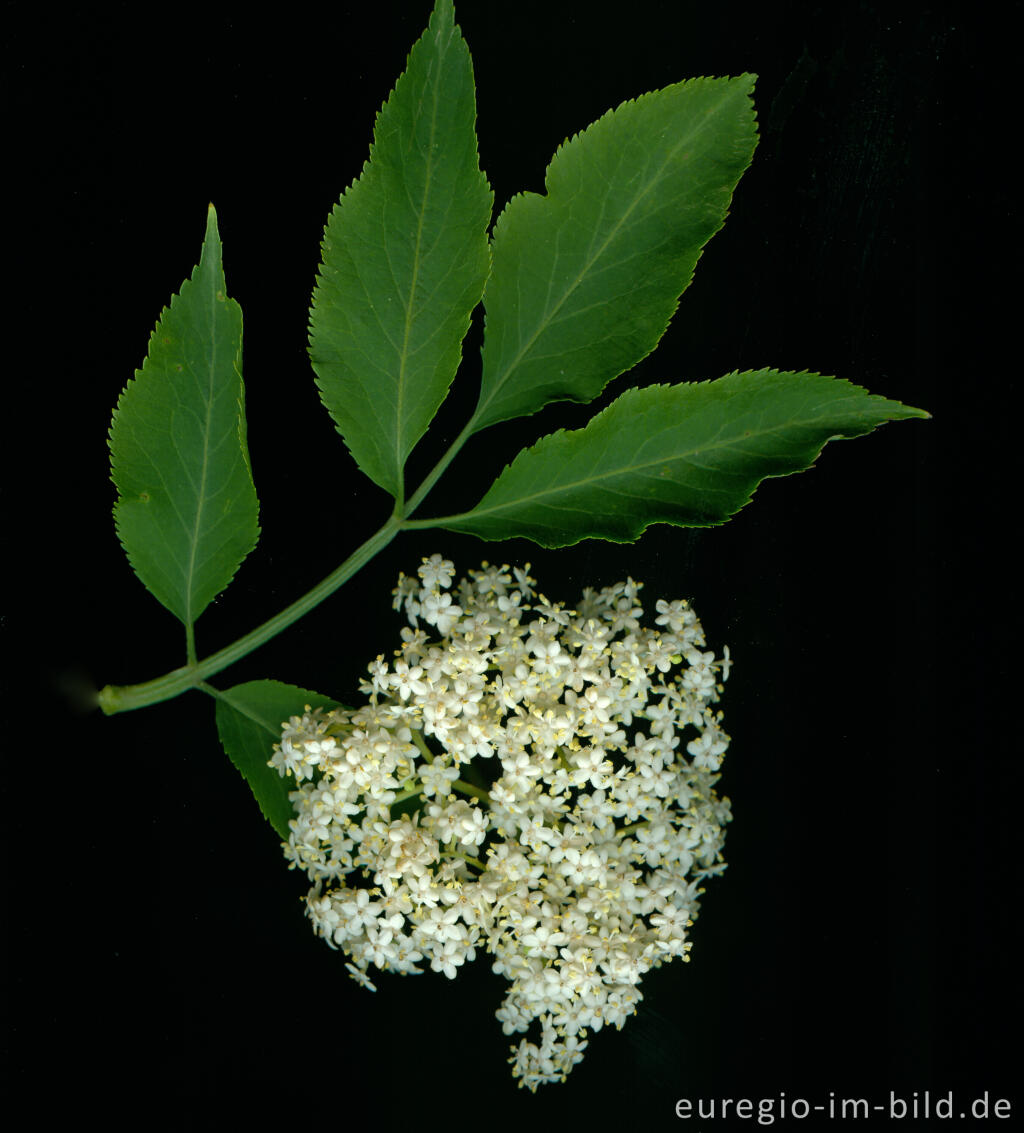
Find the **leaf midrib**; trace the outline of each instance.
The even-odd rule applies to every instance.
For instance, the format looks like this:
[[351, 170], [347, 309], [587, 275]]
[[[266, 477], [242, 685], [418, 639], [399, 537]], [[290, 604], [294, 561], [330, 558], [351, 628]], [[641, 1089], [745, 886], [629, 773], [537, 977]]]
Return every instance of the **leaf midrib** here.
[[[421, 251], [426, 203], [430, 193], [434, 169], [434, 142], [437, 130], [438, 92], [438, 80], [436, 75], [432, 87], [432, 101], [429, 142], [423, 188], [418, 215], [412, 277], [410, 283], [402, 345], [400, 354], [396, 410], [395, 446], [394, 450], [397, 491], [402, 492], [403, 470], [405, 461], [404, 446], [405, 423], [404, 416], [404, 407], [410, 339], [413, 321], [413, 303], [421, 262]], [[439, 51], [438, 70], [440, 74], [443, 57]]]
[[275, 727], [264, 718], [253, 714], [249, 707], [232, 697], [229, 691], [217, 690], [217, 697], [237, 713], [260, 727], [273, 737], [279, 736], [280, 727]]
[[208, 478], [211, 423], [213, 412], [217, 342], [216, 319], [216, 286], [207, 289], [210, 303], [210, 332], [208, 350], [205, 355], [209, 360], [207, 375], [206, 419], [203, 431], [203, 451], [195, 518], [190, 546], [186, 585], [186, 626], [193, 626], [195, 619], [192, 613], [195, 595], [194, 581], [197, 573], [196, 560], [203, 514], [206, 500], [206, 483]]
[[[574, 481], [562, 482], [550, 488], [520, 496], [485, 508], [476, 508], [452, 519], [471, 519], [521, 506], [541, 500], [546, 496], [564, 494], [632, 473], [641, 472], [651, 467], [682, 461], [696, 454], [736, 446], [740, 438], [735, 435], [722, 441], [705, 443], [662, 458], [626, 465], [618, 465], [612, 470]], [[795, 419], [791, 418], [776, 426], [743, 433], [743, 439], [765, 437], [777, 432], [814, 424], [818, 419], [817, 417]], [[837, 433], [832, 436], [843, 436]]]

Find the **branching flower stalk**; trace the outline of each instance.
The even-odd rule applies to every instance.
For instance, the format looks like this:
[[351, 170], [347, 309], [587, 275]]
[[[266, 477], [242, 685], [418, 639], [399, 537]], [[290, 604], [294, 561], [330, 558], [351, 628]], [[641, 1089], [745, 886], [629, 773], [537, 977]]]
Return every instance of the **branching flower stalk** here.
[[[310, 709], [288, 720], [270, 764], [298, 784], [285, 856], [312, 880], [306, 910], [319, 936], [349, 955], [348, 971], [373, 991], [369, 968], [409, 975], [428, 967], [451, 978], [482, 949], [511, 986], [497, 1014], [506, 1034], [524, 1034], [510, 1058], [515, 1076], [528, 1088], [563, 1080], [584, 1055], [591, 1031], [623, 1026], [642, 998], [638, 983], [646, 972], [687, 953], [703, 879], [724, 869], [721, 853], [730, 804], [714, 790], [728, 741], [717, 704], [730, 663], [707, 650], [702, 627], [687, 602], [658, 600], [654, 628], [643, 628], [638, 584], [631, 579], [600, 591], [586, 590], [574, 609], [546, 600], [526, 569], [483, 566], [453, 587], [454, 564], [437, 555], [423, 561], [416, 580], [402, 577], [393, 595], [410, 622], [390, 663], [378, 655], [362, 688], [369, 702], [359, 710]], [[486, 789], [465, 781], [468, 772], [485, 778]]]

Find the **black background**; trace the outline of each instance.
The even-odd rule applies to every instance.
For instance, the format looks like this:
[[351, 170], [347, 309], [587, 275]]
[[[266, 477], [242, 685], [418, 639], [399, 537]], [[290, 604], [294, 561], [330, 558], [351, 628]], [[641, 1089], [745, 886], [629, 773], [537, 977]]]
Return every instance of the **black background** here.
[[[519, 189], [542, 190], [545, 164], [559, 142], [623, 99], [692, 75], [758, 72], [759, 149], [661, 347], [597, 404], [633, 383], [701, 379], [764, 365], [833, 373], [933, 413], [827, 449], [811, 473], [768, 483], [728, 526], [694, 533], [658, 527], [633, 547], [588, 543], [560, 553], [433, 532], [403, 535], [319, 610], [219, 677], [223, 685], [268, 676], [350, 699], [366, 663], [398, 638], [389, 588], [436, 549], [465, 569], [488, 559], [531, 564], [545, 594], [567, 600], [630, 574], [646, 582], [646, 598], [690, 596], [713, 645], [729, 644], [736, 663], [723, 705], [733, 741], [721, 786], [733, 801], [726, 876], [708, 885], [690, 962], [648, 976], [642, 1010], [621, 1033], [599, 1033], [567, 1083], [531, 1095], [512, 1086], [495, 1010], [503, 988], [481, 960], [457, 979], [381, 977], [376, 997], [358, 989], [302, 917], [302, 886], [217, 743], [211, 702], [199, 694], [112, 719], [73, 710], [68, 688], [147, 679], [181, 663], [182, 630], [132, 576], [113, 533], [105, 435], [111, 406], [143, 356], [154, 318], [198, 258], [208, 200], [217, 205], [229, 290], [243, 307], [249, 437], [263, 530], [260, 546], [197, 627], [201, 654], [220, 648], [307, 590], [385, 519], [388, 499], [360, 476], [317, 398], [305, 353], [306, 313], [325, 215], [365, 160], [374, 115], [430, 14], [427, 0], [371, 5], [211, 6], [203, 12], [111, 4], [60, 15], [8, 4], [15, 205], [7, 219], [20, 266], [14, 413], [7, 633], [13, 679], [8, 714], [9, 934], [22, 948], [10, 970], [14, 1004], [9, 1052], [15, 1079], [43, 1109], [134, 1121], [140, 1096], [159, 1107], [153, 1123], [194, 1125], [219, 1102], [243, 1114], [342, 1124], [366, 1103], [380, 1125], [497, 1128], [632, 1120], [664, 1128], [678, 1098], [859, 1096], [885, 1104], [891, 1091], [1017, 1098], [1018, 950], [1010, 932], [1019, 898], [1019, 733], [1011, 722], [1010, 647], [1016, 591], [1004, 533], [1017, 513], [1005, 488], [1011, 446], [1003, 280], [1011, 217], [1001, 29], [955, 3], [461, 3], [457, 10], [477, 72], [481, 158], [500, 206]], [[563, 406], [489, 430], [469, 444], [436, 491], [436, 513], [468, 505], [521, 444], [594, 411]], [[457, 431], [476, 398], [478, 327], [438, 429], [409, 462], [414, 485]]]

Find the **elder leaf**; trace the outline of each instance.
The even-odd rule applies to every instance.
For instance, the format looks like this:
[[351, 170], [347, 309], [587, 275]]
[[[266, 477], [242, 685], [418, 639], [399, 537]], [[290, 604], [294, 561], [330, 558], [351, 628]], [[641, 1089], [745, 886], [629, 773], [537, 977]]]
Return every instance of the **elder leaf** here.
[[192, 625], [212, 599], [224, 589], [259, 538], [258, 505], [247, 449], [241, 364], [242, 316], [239, 305], [227, 296], [216, 214], [211, 204], [200, 262], [162, 313], [151, 338], [144, 365], [122, 392], [113, 415], [109, 436], [112, 477], [119, 493], [114, 509], [116, 530], [134, 571], [150, 592], [186, 625]]
[[344, 194], [329, 216], [322, 247], [322, 260], [311, 308], [309, 350], [321, 397], [361, 470], [396, 498], [402, 497], [404, 462], [443, 402], [461, 359], [461, 347], [474, 307], [479, 303], [489, 267], [487, 231], [493, 197], [479, 165], [475, 128], [475, 91], [469, 51], [454, 20], [452, 0], [437, 0], [427, 30], [411, 51], [406, 69], [377, 117], [370, 157], [359, 178]]
[[623, 103], [561, 146], [547, 168], [545, 196], [526, 192], [512, 199], [494, 226], [492, 271], [484, 297], [486, 319], [481, 392], [474, 419], [476, 429], [532, 412], [555, 400], [590, 401], [613, 379], [650, 353], [663, 335], [692, 276], [703, 247], [724, 224], [734, 187], [751, 161], [756, 142], [752, 74], [733, 78], [693, 78]]
[[926, 412], [872, 394], [848, 381], [816, 374], [761, 370], [727, 375], [714, 381], [629, 389], [580, 430], [555, 432], [519, 453], [471, 512], [428, 522], [492, 540], [520, 536], [547, 547], [562, 547], [590, 537], [619, 542], [632, 542], [652, 523], [703, 527], [722, 523], [746, 504], [762, 480], [809, 469], [828, 440], [861, 436], [886, 421], [929, 416]]

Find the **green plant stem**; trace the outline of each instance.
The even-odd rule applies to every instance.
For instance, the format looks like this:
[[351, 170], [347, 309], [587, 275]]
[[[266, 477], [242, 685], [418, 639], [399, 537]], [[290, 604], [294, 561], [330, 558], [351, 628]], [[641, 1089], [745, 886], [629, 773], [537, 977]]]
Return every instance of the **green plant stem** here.
[[[405, 515], [409, 516], [413, 513], [443, 474], [464, 444], [475, 431], [476, 413], [474, 414], [444, 455], [422, 482], [411, 498], [405, 511]], [[435, 521], [429, 519], [411, 522], [407, 521], [405, 526], [421, 528], [432, 526]]]
[[204, 680], [232, 664], [301, 618], [341, 586], [388, 544], [404, 526], [400, 516], [393, 515], [385, 524], [334, 571], [303, 596], [253, 631], [221, 650], [199, 661], [187, 664], [150, 681], [130, 686], [106, 686], [98, 694], [98, 703], [103, 712], [108, 715], [136, 709], [172, 698], [200, 685]]
[[349, 579], [392, 540], [402, 528], [426, 528], [436, 525], [434, 520], [411, 521], [407, 518], [421, 503], [475, 429], [476, 412], [467, 425], [424, 480], [403, 510], [399, 501], [390, 519], [334, 571], [302, 597], [262, 625], [223, 649], [202, 660], [196, 660], [193, 627], [186, 627], [188, 663], [150, 681], [130, 686], [106, 686], [97, 693], [97, 703], [105, 714], [110, 715], [151, 705], [177, 696], [201, 685], [204, 680], [234, 663], [305, 615]]
[[460, 858], [476, 868], [482, 873], [487, 869], [486, 865], [476, 857], [460, 851], [454, 850], [444, 850], [441, 854], [441, 858]]
[[491, 801], [490, 796], [487, 790], [477, 786], [462, 779], [457, 779], [452, 784], [452, 789], [476, 798], [489, 805]]

